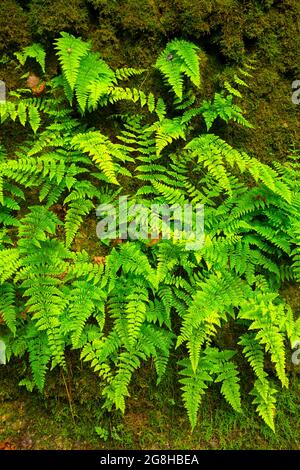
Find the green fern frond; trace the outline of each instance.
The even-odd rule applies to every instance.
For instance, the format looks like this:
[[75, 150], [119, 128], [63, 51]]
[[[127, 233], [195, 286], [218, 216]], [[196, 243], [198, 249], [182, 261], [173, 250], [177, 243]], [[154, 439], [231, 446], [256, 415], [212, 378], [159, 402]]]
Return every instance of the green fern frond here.
[[206, 125], [208, 131], [218, 116], [226, 122], [226, 123], [232, 120], [244, 126], [249, 128], [253, 127], [244, 117], [242, 111], [240, 107], [233, 103], [232, 95], [227, 95], [226, 97], [222, 94], [216, 93], [213, 102], [204, 101], [200, 109], [200, 110], [203, 115]]
[[254, 372], [258, 379], [264, 380], [266, 374], [264, 370], [264, 354], [263, 349], [261, 345], [255, 337], [255, 334], [250, 333], [242, 335], [239, 344], [243, 346], [243, 353], [247, 359], [251, 366]]
[[143, 74], [145, 71], [145, 69], [141, 68], [136, 68], [124, 67], [115, 70], [115, 75], [117, 80], [127, 80], [134, 76]]
[[21, 265], [20, 254], [18, 248], [11, 248], [5, 249], [0, 251], [0, 280], [2, 284], [11, 277], [11, 276], [17, 272]]
[[182, 396], [192, 429], [194, 429], [197, 423], [197, 418], [199, 407], [201, 403], [202, 397], [208, 387], [207, 383], [213, 381], [211, 376], [204, 363], [202, 363], [200, 359], [197, 369], [195, 371], [191, 366], [190, 362], [187, 358], [179, 362], [179, 364], [182, 368], [179, 374], [185, 376], [178, 381], [182, 384], [182, 390], [183, 394]]
[[34, 383], [37, 387], [40, 392], [42, 392], [44, 388], [46, 374], [51, 356], [46, 334], [39, 332], [31, 325], [27, 332], [27, 346], [29, 354], [29, 360], [31, 367]]
[[197, 54], [198, 47], [188, 41], [176, 39], [170, 42], [169, 42], [164, 51], [161, 53], [156, 62], [156, 68], [163, 74], [176, 96], [181, 100], [183, 96], [183, 74], [185, 74], [192, 82], [195, 86], [200, 87], [200, 81], [199, 60]]
[[102, 314], [103, 312], [103, 297], [102, 290], [85, 280], [78, 280], [73, 283], [70, 293], [69, 302], [70, 321], [71, 321], [70, 327], [72, 332], [71, 339], [74, 348], [78, 347], [83, 331], [85, 325], [87, 321], [92, 314], [97, 314], [97, 311], [100, 311], [102, 306]]
[[148, 128], [148, 131], [154, 131], [156, 134], [156, 147], [157, 155], [159, 155], [166, 146], [170, 144], [174, 140], [181, 138], [185, 140], [185, 126], [182, 122], [181, 118], [175, 118], [171, 119], [165, 119], [161, 120]]
[[148, 294], [147, 289], [137, 287], [137, 288], [132, 290], [126, 297], [125, 301], [126, 303], [126, 307], [125, 311], [128, 324], [128, 334], [129, 344], [133, 347], [140, 335], [141, 326], [145, 320], [148, 298]]
[[106, 386], [103, 392], [103, 395], [106, 396], [106, 403], [108, 407], [111, 403], [115, 405], [116, 409], [120, 409], [123, 414], [125, 410], [125, 398], [129, 396], [129, 392], [128, 388], [133, 374], [136, 369], [140, 366], [141, 359], [145, 359], [145, 355], [137, 351], [133, 353], [124, 352], [119, 355], [117, 366], [117, 371], [115, 375], [108, 386]]
[[45, 73], [45, 62], [46, 54], [44, 49], [42, 45], [38, 43], [34, 43], [22, 49], [22, 51], [14, 54], [22, 66], [24, 66], [27, 59], [28, 58], [32, 58], [36, 60], [37, 62], [41, 67], [43, 72]]
[[65, 32], [61, 33], [61, 37], [56, 40], [56, 49], [58, 52], [58, 58], [70, 89], [73, 91], [77, 80], [80, 66], [81, 59], [90, 51], [91, 47], [90, 43], [82, 41], [80, 38], [76, 38], [73, 36]]
[[253, 390], [249, 393], [255, 397], [253, 401], [254, 404], [257, 405], [257, 410], [259, 414], [268, 426], [275, 432], [275, 428], [274, 421], [276, 400], [275, 395], [277, 392], [277, 390], [271, 387], [267, 380], [261, 380], [259, 379], [255, 381]]
[[273, 300], [276, 294], [258, 294], [251, 299], [248, 299], [247, 303], [243, 303], [240, 311], [237, 317], [252, 321], [251, 326], [248, 328], [258, 330], [255, 336], [255, 338], [259, 343], [264, 345], [266, 352], [270, 352], [271, 358], [275, 365], [277, 374], [283, 386], [288, 386], [288, 380], [285, 369], [285, 353], [284, 338], [279, 326], [280, 320], [280, 316], [278, 319], [278, 306], [273, 304]]
[[73, 145], [77, 148], [89, 154], [94, 162], [96, 163], [107, 178], [110, 183], [119, 184], [116, 178], [116, 173], [113, 159], [124, 161], [128, 160], [129, 158], [124, 151], [124, 147], [118, 144], [114, 144], [105, 136], [99, 132], [91, 131], [84, 134], [77, 134], [72, 140]]
[[15, 287], [9, 283], [5, 283], [0, 285], [0, 315], [8, 327], [15, 336], [16, 332], [16, 317], [17, 313], [16, 308], [16, 294]]
[[81, 199], [78, 199], [71, 202], [68, 207], [67, 213], [65, 219], [66, 246], [69, 247], [72, 243], [79, 228], [83, 221], [84, 216], [88, 215], [94, 207], [93, 201]]
[[106, 63], [101, 59], [97, 53], [90, 53], [83, 57], [80, 63], [76, 84], [75, 91], [79, 106], [83, 113], [86, 109], [89, 100], [92, 109], [95, 109], [98, 101], [103, 93], [107, 90], [109, 85], [114, 79], [114, 73]]
[[237, 353], [231, 350], [224, 350], [220, 351], [215, 348], [207, 348], [205, 351], [205, 357], [208, 362], [211, 363], [210, 369], [216, 374], [215, 383], [222, 382], [221, 391], [225, 398], [235, 411], [241, 412], [241, 406], [240, 389], [237, 365], [231, 361], [232, 357]]

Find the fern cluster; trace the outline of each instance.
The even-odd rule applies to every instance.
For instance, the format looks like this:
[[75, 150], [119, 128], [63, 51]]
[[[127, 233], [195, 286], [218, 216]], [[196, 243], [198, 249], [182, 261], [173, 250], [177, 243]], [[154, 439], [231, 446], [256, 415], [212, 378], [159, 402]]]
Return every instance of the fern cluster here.
[[[67, 349], [79, 349], [81, 356], [102, 379], [103, 407], [110, 409], [114, 406], [124, 412], [134, 372], [151, 359], [160, 382], [168, 372], [170, 353], [177, 356], [182, 397], [192, 428], [196, 426], [198, 410], [209, 386], [219, 387], [221, 395], [238, 414], [242, 411], [245, 391], [239, 383], [245, 369], [250, 377], [251, 394], [258, 413], [273, 430], [277, 390], [288, 385], [286, 363], [289, 345], [300, 337], [300, 322], [280, 294], [282, 283], [300, 281], [299, 166], [296, 155], [286, 163], [269, 166], [231, 146], [210, 130], [217, 118], [251, 128], [236, 100], [240, 96], [229, 82], [210, 99], [199, 102], [200, 70], [198, 47], [184, 40], [172, 40], [154, 64], [172, 92], [164, 98], [142, 90], [139, 79], [144, 70], [128, 68], [113, 70], [88, 43], [63, 32], [54, 44], [62, 74], [48, 80], [45, 94], [35, 98], [28, 96], [29, 90], [15, 90], [7, 102], [0, 105], [2, 127], [11, 119], [17, 125], [30, 125], [25, 141], [8, 150], [0, 148], [0, 290], [1, 335], [6, 344], [7, 358], [27, 355], [32, 371], [19, 382], [31, 390], [35, 387], [43, 391], [47, 370], [56, 366], [65, 367]], [[140, 203], [150, 210], [151, 203], [205, 205], [205, 243], [190, 251], [184, 238], [127, 240], [114, 246], [99, 240], [96, 252], [82, 250], [78, 241], [82, 225], [95, 221], [95, 209], [101, 203], [113, 203], [119, 194], [128, 196], [130, 205]], [[34, 44], [16, 55], [23, 67], [27, 58], [36, 59], [45, 72], [45, 53], [40, 45]], [[129, 114], [119, 113], [118, 102], [131, 102]], [[224, 348], [223, 340], [232, 327], [231, 346]], [[99, 115], [104, 125], [91, 126], [92, 117], [99, 122]], [[235, 83], [245, 86], [244, 80], [236, 76]], [[250, 73], [241, 69], [241, 75], [250, 78]]]

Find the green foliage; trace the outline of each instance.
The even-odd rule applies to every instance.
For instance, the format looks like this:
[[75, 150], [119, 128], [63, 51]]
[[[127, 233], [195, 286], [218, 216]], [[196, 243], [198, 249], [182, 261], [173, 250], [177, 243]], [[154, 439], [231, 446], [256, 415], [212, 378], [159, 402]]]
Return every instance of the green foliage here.
[[0, 310], [3, 317], [4, 321], [12, 333], [15, 334], [16, 332], [16, 319], [17, 315], [16, 308], [16, 303], [15, 290], [14, 286], [9, 283], [2, 283], [0, 286]]
[[0, 116], [1, 122], [5, 121], [9, 118], [14, 121], [18, 118], [21, 124], [25, 125], [27, 121], [28, 121], [34, 133], [36, 133], [40, 126], [41, 120], [40, 115], [39, 104], [36, 100], [31, 98], [27, 98], [22, 100], [17, 103], [10, 101], [5, 102], [7, 103], [0, 103]]
[[[216, 134], [206, 132], [218, 117], [251, 128], [228, 85], [211, 99], [200, 102], [184, 81], [187, 76], [195, 87], [200, 85], [198, 47], [184, 40], [172, 40], [155, 63], [175, 94], [173, 101], [143, 89], [134, 82], [144, 70], [128, 68], [113, 70], [91, 49], [91, 44], [64, 32], [54, 43], [62, 74], [51, 79], [43, 96], [28, 99], [27, 90], [16, 90], [1, 108], [1, 119], [5, 127], [8, 118], [25, 126], [28, 120], [34, 132], [27, 132], [25, 141], [16, 142], [11, 153], [0, 147], [0, 297], [1, 329], [7, 345], [8, 356], [28, 357], [32, 372], [19, 382], [31, 390], [35, 385], [42, 393], [49, 368], [66, 367], [66, 353], [70, 348], [79, 350], [81, 358], [100, 376], [103, 407], [110, 410], [113, 406], [124, 412], [134, 374], [148, 362], [155, 368], [158, 383], [164, 380], [170, 369], [178, 366], [183, 400], [192, 428], [196, 427], [199, 408], [209, 386], [219, 389], [226, 402], [239, 414], [243, 410], [244, 378], [250, 383], [258, 413], [270, 428], [274, 431], [275, 385], [287, 387], [289, 382], [286, 364], [287, 340], [292, 344], [300, 336], [300, 324], [280, 293], [284, 282], [299, 282], [299, 193], [299, 165], [295, 157], [285, 164], [269, 166], [230, 145]], [[93, 212], [100, 203], [114, 204], [118, 195], [127, 195], [129, 209], [139, 202], [149, 215], [151, 203], [205, 205], [204, 243], [193, 244], [184, 232], [177, 239], [172, 225], [170, 238], [150, 240], [141, 234], [138, 240], [95, 241], [95, 235], [89, 232], [89, 243], [84, 247], [84, 229], [96, 231]], [[118, 113], [121, 101], [126, 103], [127, 115]], [[129, 87], [120, 86], [119, 82], [128, 79]], [[72, 104], [75, 96], [81, 113]], [[163, 221], [159, 215], [157, 221], [161, 230]]]
[[200, 87], [200, 79], [199, 62], [196, 51], [198, 50], [198, 47], [188, 41], [176, 39], [168, 43], [165, 49], [158, 58], [156, 62], [156, 67], [163, 75], [175, 94], [180, 99], [182, 99], [183, 93], [183, 74], [187, 76], [195, 86]]
[[116, 171], [114, 166], [113, 159], [124, 161], [131, 160], [126, 154], [124, 148], [118, 144], [114, 144], [105, 136], [98, 132], [94, 131], [88, 133], [78, 134], [73, 138], [72, 142], [76, 148], [78, 148], [84, 152], [89, 153], [93, 160], [100, 168], [110, 183], [118, 184], [116, 177]]
[[83, 57], [90, 51], [90, 44], [82, 41], [80, 38], [76, 38], [68, 33], [62, 33], [60, 38], [56, 41], [56, 47], [59, 52], [59, 60], [67, 82], [73, 92], [76, 83], [79, 70], [80, 66], [80, 62]]
[[241, 108], [234, 104], [232, 95], [227, 95], [226, 98], [223, 94], [216, 93], [214, 97], [214, 101], [212, 102], [205, 101], [202, 106], [201, 110], [205, 120], [207, 130], [209, 130], [218, 116], [226, 122], [227, 122], [231, 119], [246, 127], [252, 127], [250, 123], [243, 116]]
[[80, 38], [76, 38], [66, 33], [62, 33], [60, 38], [56, 42], [56, 48], [58, 52], [58, 57], [64, 74], [63, 79], [66, 96], [72, 101], [74, 90], [76, 95], [80, 109], [83, 113], [87, 107], [96, 109], [98, 100], [107, 90], [114, 80], [115, 74], [105, 62], [97, 54], [90, 51], [91, 47], [89, 43], [83, 42]]
[[38, 43], [33, 43], [33, 44], [24, 48], [23, 48], [22, 52], [18, 52], [14, 54], [22, 66], [24, 66], [27, 59], [31, 58], [35, 59], [37, 63], [41, 66], [42, 71], [45, 73], [45, 64], [46, 54], [43, 47]]
[[271, 388], [268, 382], [264, 380], [257, 380], [254, 385], [254, 387], [251, 393], [255, 397], [253, 403], [257, 405], [257, 410], [259, 414], [270, 428], [275, 432], [274, 419], [275, 409], [275, 405], [276, 401], [274, 396], [276, 392], [275, 388]]

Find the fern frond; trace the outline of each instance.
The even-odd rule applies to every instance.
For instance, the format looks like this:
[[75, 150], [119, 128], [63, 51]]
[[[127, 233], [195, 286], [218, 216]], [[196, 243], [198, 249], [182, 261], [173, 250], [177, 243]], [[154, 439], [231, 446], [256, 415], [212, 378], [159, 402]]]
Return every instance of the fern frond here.
[[145, 69], [141, 68], [136, 68], [124, 67], [115, 70], [115, 75], [117, 80], [127, 80], [134, 76], [143, 74], [145, 71]]
[[206, 359], [211, 364], [210, 369], [216, 374], [215, 383], [222, 382], [221, 391], [225, 398], [235, 411], [241, 412], [241, 406], [240, 389], [237, 365], [231, 361], [232, 357], [237, 353], [231, 350], [224, 350], [220, 351], [215, 348], [208, 348], [204, 351]]
[[271, 387], [267, 380], [261, 380], [259, 379], [255, 381], [253, 390], [249, 393], [255, 397], [253, 401], [254, 404], [257, 405], [257, 410], [259, 414], [268, 426], [275, 432], [275, 428], [274, 421], [276, 400], [275, 395], [277, 392], [277, 390]]
[[66, 246], [69, 247], [72, 243], [79, 228], [83, 221], [83, 217], [89, 214], [94, 207], [93, 201], [81, 199], [78, 199], [71, 202], [68, 207], [67, 213], [65, 219]]
[[199, 60], [197, 54], [198, 47], [188, 41], [175, 39], [169, 43], [163, 52], [161, 53], [156, 62], [156, 68], [163, 74], [176, 96], [181, 100], [183, 96], [183, 74], [185, 74], [192, 82], [195, 86], [199, 87], [200, 83]]
[[37, 62], [41, 67], [43, 72], [45, 73], [45, 62], [46, 54], [44, 49], [42, 45], [38, 43], [34, 43], [22, 49], [22, 51], [14, 54], [22, 66], [24, 66], [27, 59], [28, 58], [32, 58], [36, 60]]
[[104, 316], [104, 308], [103, 299], [104, 301], [102, 290], [85, 280], [78, 280], [73, 283], [69, 299], [70, 323], [70, 328], [72, 332], [71, 339], [74, 348], [78, 347], [83, 331], [85, 325], [87, 321], [92, 314], [97, 314], [101, 309]]
[[140, 335], [140, 330], [146, 316], [146, 311], [148, 299], [148, 294], [147, 289], [138, 287], [132, 290], [126, 297], [125, 301], [126, 303], [126, 307], [125, 311], [128, 323], [128, 334], [129, 344], [133, 347]]
[[37, 387], [40, 392], [44, 390], [45, 378], [51, 356], [46, 334], [39, 332], [31, 325], [31, 328], [28, 330], [27, 335], [29, 357], [29, 361], [31, 366], [32, 374], [34, 379], [34, 383]]
[[91, 156], [93, 161], [96, 163], [107, 178], [110, 183], [119, 184], [116, 178], [116, 173], [113, 161], [113, 159], [124, 161], [130, 158], [124, 153], [124, 148], [120, 145], [114, 144], [105, 136], [99, 132], [94, 132], [93, 131], [83, 134], [77, 134], [72, 140], [73, 145]]
[[195, 371], [191, 366], [190, 362], [187, 358], [183, 360], [178, 363], [183, 369], [179, 373], [185, 377], [178, 380], [182, 385], [182, 390], [183, 394], [182, 396], [192, 429], [194, 429], [197, 423], [197, 418], [199, 407], [201, 403], [202, 397], [208, 387], [207, 383], [214, 381], [205, 366], [205, 362], [203, 365], [200, 359], [197, 369]]
[[70, 89], [73, 91], [78, 77], [78, 72], [81, 65], [80, 63], [82, 58], [90, 51], [91, 47], [90, 43], [82, 41], [80, 38], [76, 38], [73, 36], [65, 32], [61, 33], [61, 37], [56, 40], [56, 49], [58, 52], [58, 58]]
[[16, 308], [16, 296], [15, 287], [9, 283], [5, 283], [0, 285], [0, 315], [8, 327], [15, 336], [16, 332], [16, 317], [17, 313]]

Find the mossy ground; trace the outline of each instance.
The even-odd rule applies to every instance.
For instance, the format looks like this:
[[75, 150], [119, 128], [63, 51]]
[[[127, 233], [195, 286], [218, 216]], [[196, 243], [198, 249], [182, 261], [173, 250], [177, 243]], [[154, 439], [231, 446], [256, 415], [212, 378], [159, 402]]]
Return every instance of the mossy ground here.
[[[259, 418], [248, 395], [243, 397], [243, 414], [239, 415], [231, 410], [224, 400], [221, 401], [218, 389], [213, 389], [206, 395], [200, 410], [199, 423], [192, 433], [186, 415], [179, 397], [178, 386], [170, 377], [157, 387], [151, 369], [140, 372], [135, 378], [124, 418], [118, 412], [106, 413], [101, 410], [97, 392], [99, 385], [96, 378], [87, 369], [73, 370], [73, 377], [65, 377], [71, 402], [68, 401], [63, 378], [57, 373], [53, 374], [48, 383], [44, 397], [30, 393], [18, 387], [16, 375], [17, 363], [1, 368], [0, 415], [0, 447], [5, 445], [18, 449], [181, 449], [289, 449], [300, 450], [300, 429], [299, 414], [300, 396], [299, 392], [300, 380], [299, 370], [295, 368], [292, 373], [290, 389], [279, 391], [276, 420], [276, 435]], [[108, 435], [108, 440], [100, 439], [95, 430], [96, 426], [103, 428]]]

